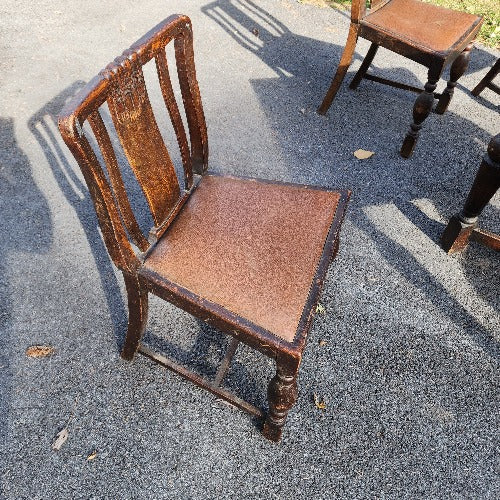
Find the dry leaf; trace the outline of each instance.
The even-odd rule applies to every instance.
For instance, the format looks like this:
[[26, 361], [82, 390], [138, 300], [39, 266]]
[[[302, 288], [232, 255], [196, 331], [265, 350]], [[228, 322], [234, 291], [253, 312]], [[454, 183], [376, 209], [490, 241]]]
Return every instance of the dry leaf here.
[[40, 345], [35, 345], [27, 348], [26, 352], [26, 356], [34, 358], [39, 358], [51, 356], [55, 351], [54, 347], [50, 346]]
[[319, 313], [324, 314], [326, 311], [326, 309], [320, 304], [319, 303], [316, 307], [316, 313]]
[[322, 340], [319, 341], [319, 346], [321, 346], [321, 347], [327, 344], [327, 341], [322, 339]]
[[318, 410], [325, 410], [326, 408], [326, 404], [324, 400], [322, 398], [321, 401], [316, 393], [314, 393], [313, 396], [314, 403]]
[[95, 449], [89, 456], [88, 454], [87, 461], [90, 461], [96, 458], [97, 455], [97, 451]]
[[354, 156], [359, 159], [366, 159], [370, 158], [375, 154], [374, 152], [361, 149], [359, 149], [354, 152]]
[[56, 439], [52, 445], [52, 449], [56, 451], [59, 451], [61, 447], [66, 441], [68, 438], [69, 434], [68, 429], [64, 428], [57, 434], [57, 438]]

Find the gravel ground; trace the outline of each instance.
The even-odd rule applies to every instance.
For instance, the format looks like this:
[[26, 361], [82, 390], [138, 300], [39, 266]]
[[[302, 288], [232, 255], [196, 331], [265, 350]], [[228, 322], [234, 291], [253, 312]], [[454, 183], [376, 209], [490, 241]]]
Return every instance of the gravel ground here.
[[[469, 92], [500, 54], [479, 45], [474, 51], [468, 74], [461, 79], [448, 114], [429, 116], [413, 159], [402, 160], [397, 151], [410, 120], [414, 95], [366, 81], [354, 93], [344, 85], [326, 118], [315, 113], [340, 56], [349, 25], [346, 13], [301, 4], [293, 0], [175, 1], [4, 1], [0, 9], [1, 58], [0, 169], [0, 320], [0, 497], [5, 499], [126, 498], [499, 498], [498, 459], [499, 395], [499, 343], [498, 255], [473, 243], [461, 256], [447, 257], [438, 245], [439, 237], [449, 217], [460, 209], [490, 137], [499, 131], [498, 96], [487, 89], [477, 100]], [[281, 445], [266, 442], [252, 419], [142, 357], [129, 364], [118, 357], [127, 320], [124, 287], [105, 250], [85, 185], [72, 157], [59, 138], [53, 119], [67, 98], [147, 30], [174, 12], [187, 13], [193, 20], [198, 75], [208, 124], [212, 171], [353, 189], [352, 197], [338, 258], [330, 268], [321, 302], [325, 310], [314, 322], [299, 378], [300, 398], [290, 414]], [[175, 308], [154, 299], [145, 342], [195, 364], [204, 373], [212, 373], [226, 346], [226, 339]], [[274, 369], [268, 360], [242, 347], [229, 373], [227, 385], [265, 406], [266, 382]], [[426, 69], [382, 49], [374, 63], [381, 75], [421, 85]], [[483, 226], [500, 233], [500, 199], [497, 195], [483, 213]], [[25, 349], [34, 343], [55, 346], [55, 355], [42, 359], [26, 358]], [[57, 433], [66, 427], [70, 436], [58, 453], [50, 448]], [[352, 155], [358, 147], [376, 152], [373, 158], [361, 162]], [[361, 40], [349, 79], [369, 45]], [[327, 402], [322, 412], [312, 402], [314, 392]]]

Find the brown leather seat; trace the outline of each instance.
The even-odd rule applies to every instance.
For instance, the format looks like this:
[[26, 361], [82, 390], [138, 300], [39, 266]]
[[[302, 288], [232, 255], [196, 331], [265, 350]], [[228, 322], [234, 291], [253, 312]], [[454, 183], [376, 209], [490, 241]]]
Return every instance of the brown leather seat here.
[[[297, 376], [307, 338], [328, 266], [338, 250], [340, 229], [350, 192], [255, 179], [208, 174], [208, 136], [194, 65], [191, 21], [185, 16], [173, 16], [154, 28], [94, 78], [63, 110], [59, 119], [59, 130], [79, 164], [91, 194], [107, 249], [115, 265], [122, 271], [127, 291], [129, 319], [122, 357], [130, 361], [139, 352], [238, 407], [264, 420], [263, 433], [270, 440], [279, 441], [289, 411], [297, 399]], [[183, 309], [229, 336], [228, 348], [214, 378], [209, 380], [142, 344], [142, 338], [147, 322], [150, 292]], [[276, 373], [268, 385], [268, 414], [220, 386], [240, 341], [276, 361]], [[184, 189], [180, 187], [175, 168], [157, 123], [142, 68], [154, 59], [162, 95], [177, 139], [184, 172]], [[143, 191], [154, 225], [146, 238], [135, 216], [136, 196], [129, 198], [124, 170], [130, 180], [132, 172]], [[165, 47], [172, 41], [187, 130], [173, 88]], [[118, 139], [128, 164], [118, 159], [115, 148]]]
[[[435, 98], [439, 99], [435, 111], [439, 114], [443, 114], [449, 106], [457, 81], [467, 69], [473, 42], [482, 24], [482, 17], [429, 4], [419, 0], [370, 0], [371, 11], [367, 11], [366, 0], [352, 0], [351, 13], [351, 23], [347, 40], [339, 65], [333, 77], [329, 88], [318, 110], [319, 114], [325, 114], [331, 105], [351, 64], [358, 37], [364, 38], [372, 42], [371, 46], [360, 67], [349, 86], [352, 89], [356, 89], [363, 78], [418, 93], [413, 109], [413, 121], [400, 149], [400, 155], [406, 158], [412, 156], [423, 123], [432, 110]], [[367, 72], [375, 56], [379, 45], [427, 67], [428, 71], [428, 80], [423, 89], [377, 76]], [[435, 93], [437, 84], [445, 67], [450, 64], [450, 78], [442, 94]]]
[[288, 342], [293, 342], [308, 295], [339, 200], [339, 193], [290, 185], [206, 174], [169, 230], [146, 259], [141, 274], [148, 277], [155, 272], [160, 279], [182, 287], [202, 298], [256, 324], [261, 328]]
[[407, 42], [412, 42], [420, 48], [434, 52], [447, 52], [474, 29], [477, 23], [478, 17], [470, 14], [449, 9], [415, 0], [393, 0], [377, 10], [368, 14], [360, 23], [364, 25], [370, 25], [388, 36]]

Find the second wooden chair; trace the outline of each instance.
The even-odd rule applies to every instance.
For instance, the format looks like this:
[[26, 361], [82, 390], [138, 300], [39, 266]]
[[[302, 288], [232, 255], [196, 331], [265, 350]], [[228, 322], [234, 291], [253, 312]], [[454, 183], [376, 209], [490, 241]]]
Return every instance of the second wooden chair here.
[[[413, 108], [413, 121], [400, 150], [401, 155], [406, 158], [412, 156], [422, 124], [431, 112], [435, 98], [439, 99], [436, 109], [437, 114], [443, 114], [448, 107], [458, 80], [467, 69], [473, 42], [482, 24], [481, 17], [436, 6], [417, 0], [371, 0], [371, 10], [367, 11], [366, 0], [352, 0], [351, 22], [347, 41], [339, 65], [323, 101], [318, 110], [321, 115], [326, 113], [339, 89], [352, 60], [358, 36], [373, 42], [365, 58], [350, 85], [350, 89], [356, 89], [363, 78], [419, 93]], [[424, 90], [367, 73], [379, 46], [386, 48], [427, 67], [429, 76]], [[446, 88], [442, 94], [434, 93], [443, 70], [451, 63], [450, 78]]]

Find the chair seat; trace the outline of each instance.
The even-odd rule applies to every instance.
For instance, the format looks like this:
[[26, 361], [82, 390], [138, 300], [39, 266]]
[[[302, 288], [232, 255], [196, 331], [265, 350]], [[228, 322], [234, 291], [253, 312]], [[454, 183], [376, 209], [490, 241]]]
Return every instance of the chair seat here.
[[393, 38], [409, 44], [413, 44], [427, 51], [441, 53], [450, 51], [470, 34], [482, 19], [477, 16], [425, 3], [419, 0], [393, 0], [382, 7], [368, 15], [361, 21], [361, 25], [366, 25], [384, 33]]
[[340, 199], [338, 192], [296, 185], [277, 183], [261, 180], [205, 175], [173, 223], [146, 259], [140, 272], [145, 278], [153, 272], [156, 277], [186, 289], [197, 296], [216, 304], [262, 328], [286, 342], [294, 340]]

